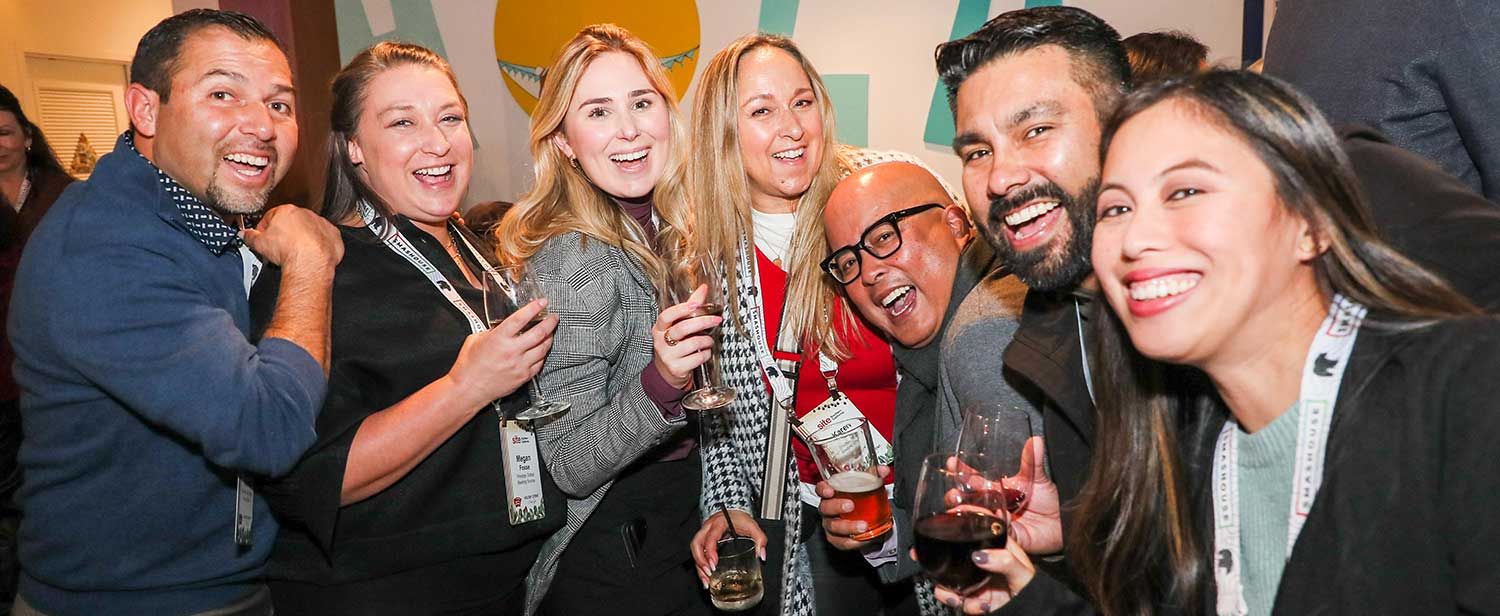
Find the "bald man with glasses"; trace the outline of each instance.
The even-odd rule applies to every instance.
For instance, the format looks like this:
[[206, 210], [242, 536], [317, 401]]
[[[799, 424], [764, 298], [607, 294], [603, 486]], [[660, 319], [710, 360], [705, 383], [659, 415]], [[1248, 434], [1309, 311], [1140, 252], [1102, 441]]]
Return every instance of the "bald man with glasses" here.
[[[831, 545], [844, 550], [860, 550], [886, 583], [908, 578], [920, 569], [908, 555], [912, 542], [912, 509], [920, 461], [925, 455], [955, 447], [961, 412], [978, 405], [1009, 407], [1020, 413], [1032, 413], [1031, 407], [1000, 368], [999, 355], [1016, 329], [1026, 287], [1007, 272], [987, 242], [977, 241], [967, 214], [950, 188], [921, 162], [907, 154], [889, 153], [843, 178], [829, 197], [822, 217], [831, 254], [822, 264], [824, 270], [866, 321], [891, 339], [900, 377], [894, 427], [895, 463], [894, 532], [863, 543], [849, 538], [864, 528], [836, 517], [853, 503], [836, 497], [826, 482], [818, 484], [825, 533]], [[1032, 417], [1033, 433], [1040, 434], [1041, 418]], [[1057, 504], [1032, 503], [1032, 507]]]

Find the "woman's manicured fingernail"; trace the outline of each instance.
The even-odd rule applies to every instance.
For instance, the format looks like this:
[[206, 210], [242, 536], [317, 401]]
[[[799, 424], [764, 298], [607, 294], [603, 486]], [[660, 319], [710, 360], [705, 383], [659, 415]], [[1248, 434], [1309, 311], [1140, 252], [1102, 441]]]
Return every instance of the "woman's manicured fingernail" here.
[[988, 556], [986, 552], [982, 551], [976, 551], [972, 553], [972, 560], [977, 564], [986, 564], [988, 561]]

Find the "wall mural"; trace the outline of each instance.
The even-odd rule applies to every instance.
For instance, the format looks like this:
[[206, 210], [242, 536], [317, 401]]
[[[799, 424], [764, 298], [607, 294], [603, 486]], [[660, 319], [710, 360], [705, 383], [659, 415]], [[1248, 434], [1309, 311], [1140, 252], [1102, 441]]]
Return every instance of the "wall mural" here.
[[594, 23], [607, 22], [622, 26], [644, 39], [658, 56], [680, 98], [686, 92], [695, 73], [700, 43], [698, 4], [692, 0], [674, 0], [638, 3], [624, 3], [607, 0], [578, 0], [571, 2], [537, 2], [533, 0], [499, 0], [495, 9], [494, 30], [495, 55], [507, 89], [523, 111], [529, 115], [535, 106], [540, 87], [540, 73], [555, 57], [559, 49], [581, 28]]
[[1068, 4], [1094, 11], [1127, 35], [1146, 30], [1173, 28], [1189, 31], [1209, 45], [1214, 60], [1238, 66], [1242, 53], [1259, 53], [1260, 14], [1264, 0], [860, 0], [649, 0], [631, 3], [586, 0], [335, 0], [340, 52], [344, 61], [377, 40], [402, 40], [426, 45], [450, 60], [473, 110], [470, 120], [476, 147], [476, 166], [468, 201], [513, 200], [530, 187], [532, 174], [527, 146], [528, 124], [540, 85], [539, 72], [578, 29], [591, 23], [615, 22], [643, 37], [658, 54], [686, 109], [693, 94], [692, 84], [705, 59], [742, 34], [758, 30], [792, 36], [822, 73], [837, 113], [836, 137], [843, 143], [906, 151], [920, 157], [955, 183], [961, 168], [949, 149], [954, 124], [931, 60], [935, 44], [968, 34], [997, 13], [1029, 6]]

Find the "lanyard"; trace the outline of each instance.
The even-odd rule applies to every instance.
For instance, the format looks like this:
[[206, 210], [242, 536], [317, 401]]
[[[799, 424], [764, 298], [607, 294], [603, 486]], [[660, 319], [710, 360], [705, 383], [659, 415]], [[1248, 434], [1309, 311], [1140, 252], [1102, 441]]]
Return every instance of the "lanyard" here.
[[[1333, 302], [1308, 352], [1299, 394], [1299, 411], [1294, 473], [1286, 549], [1288, 559], [1322, 482], [1327, 443], [1340, 384], [1367, 308], [1336, 294]], [[1248, 612], [1241, 579], [1241, 570], [1238, 465], [1236, 432], [1237, 422], [1226, 422], [1217, 440], [1213, 464], [1214, 562], [1218, 614], [1240, 616]]]
[[[254, 491], [245, 480], [243, 476], [238, 476], [236, 483], [236, 494], [233, 538], [237, 546], [251, 546], [253, 542], [253, 519]], [[237, 248], [242, 260], [243, 283], [248, 298], [252, 288], [262, 269], [262, 262], [242, 241]]]
[[[359, 213], [367, 228], [389, 248], [415, 266], [432, 284], [468, 321], [473, 333], [479, 333], [488, 329], [487, 325], [461, 297], [453, 286], [441, 272], [396, 228], [387, 220], [381, 217], [366, 203], [360, 203]], [[468, 249], [475, 250], [469, 241], [460, 234], [460, 238]], [[485, 265], [486, 275], [492, 274], [492, 270], [484, 259], [477, 259]], [[388, 225], [390, 233], [386, 232]]]
[[1073, 300], [1077, 325], [1083, 374], [1086, 388], [1090, 396], [1091, 402], [1094, 401], [1094, 393], [1091, 372], [1087, 352], [1087, 346], [1083, 328], [1083, 319], [1078, 299], [1074, 298]]

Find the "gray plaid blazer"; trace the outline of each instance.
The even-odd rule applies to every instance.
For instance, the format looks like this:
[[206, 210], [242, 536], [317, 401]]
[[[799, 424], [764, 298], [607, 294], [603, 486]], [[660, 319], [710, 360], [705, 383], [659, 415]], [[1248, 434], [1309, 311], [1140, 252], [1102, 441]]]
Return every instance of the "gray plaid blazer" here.
[[605, 496], [616, 474], [685, 425], [685, 418], [669, 422], [645, 393], [639, 376], [653, 358], [650, 328], [658, 316], [657, 293], [640, 265], [619, 248], [572, 231], [549, 239], [527, 264], [549, 298], [549, 310], [559, 316], [559, 324], [537, 385], [545, 397], [569, 401], [571, 410], [538, 429], [540, 453], [557, 485], [568, 497], [565, 527], [552, 536], [544, 545], [528, 577], [526, 614], [535, 614], [555, 574], [563, 550]]

